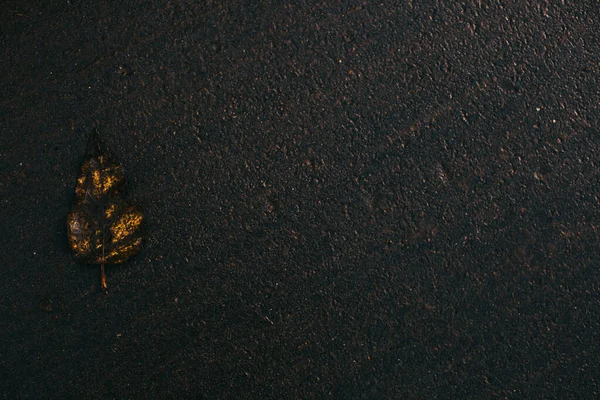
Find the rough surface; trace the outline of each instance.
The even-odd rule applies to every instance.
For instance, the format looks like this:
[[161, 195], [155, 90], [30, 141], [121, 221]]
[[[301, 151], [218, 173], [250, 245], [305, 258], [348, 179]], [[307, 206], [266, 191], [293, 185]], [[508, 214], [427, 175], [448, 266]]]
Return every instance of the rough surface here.
[[[77, 398], [336, 399], [597, 398], [600, 394], [598, 370], [600, 343], [600, 179], [599, 38], [598, 6], [592, 1], [423, 1], [389, 2], [167, 1], [123, 1], [111, 6], [92, 1], [6, 1], [0, 10], [0, 220], [0, 398]], [[146, 213], [148, 240], [143, 251], [131, 263], [108, 269], [109, 293], [98, 292], [97, 268], [76, 265], [67, 247], [65, 221], [90, 128], [99, 127], [106, 150], [126, 169], [128, 190]]]

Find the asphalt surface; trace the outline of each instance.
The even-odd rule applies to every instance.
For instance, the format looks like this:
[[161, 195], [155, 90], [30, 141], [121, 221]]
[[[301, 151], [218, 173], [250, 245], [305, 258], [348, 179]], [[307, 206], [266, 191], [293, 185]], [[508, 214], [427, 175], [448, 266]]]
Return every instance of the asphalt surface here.
[[[600, 396], [598, 361], [600, 357], [600, 138], [599, 134], [600, 10], [594, 1], [507, 1], [305, 2], [204, 1], [197, 4], [185, 1], [125, 1], [109, 5], [85, 1], [4, 2], [0, 12], [0, 221], [0, 398], [126, 399], [149, 398], [264, 399], [591, 399]], [[99, 291], [99, 267], [77, 265], [67, 247], [65, 223], [89, 132], [98, 127], [106, 151], [126, 169], [129, 196], [146, 212], [145, 249], [129, 264], [107, 268], [108, 292]]]

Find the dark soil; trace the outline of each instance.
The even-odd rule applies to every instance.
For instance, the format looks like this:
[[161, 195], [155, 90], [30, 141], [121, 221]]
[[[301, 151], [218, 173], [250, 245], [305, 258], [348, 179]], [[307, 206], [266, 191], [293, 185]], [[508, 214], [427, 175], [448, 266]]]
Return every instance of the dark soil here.
[[[0, 219], [0, 397], [8, 399], [184, 399], [591, 399], [600, 397], [600, 133], [600, 25], [594, 1], [465, 1], [345, 2], [213, 1], [128, 1], [116, 2], [50, 1], [5, 1], [0, 12]], [[99, 128], [106, 151], [126, 169], [129, 196], [145, 210], [147, 239], [142, 253], [125, 265], [107, 268], [108, 292], [99, 291], [99, 267], [77, 265], [67, 247], [65, 222], [88, 137], [92, 128]]]

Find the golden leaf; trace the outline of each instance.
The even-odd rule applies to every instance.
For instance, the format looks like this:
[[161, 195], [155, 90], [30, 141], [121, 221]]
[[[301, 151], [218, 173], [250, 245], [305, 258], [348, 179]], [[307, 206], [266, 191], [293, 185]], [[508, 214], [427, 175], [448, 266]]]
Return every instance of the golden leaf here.
[[121, 264], [136, 254], [142, 249], [142, 236], [140, 228], [143, 218], [142, 212], [138, 206], [122, 199], [122, 190], [125, 183], [125, 176], [121, 166], [111, 161], [101, 150], [95, 130], [90, 140], [87, 154], [77, 181], [73, 206], [67, 217], [67, 232], [69, 244], [78, 262], [88, 264], [99, 264], [101, 268], [101, 288], [106, 289], [106, 280], [104, 268], [105, 264]]

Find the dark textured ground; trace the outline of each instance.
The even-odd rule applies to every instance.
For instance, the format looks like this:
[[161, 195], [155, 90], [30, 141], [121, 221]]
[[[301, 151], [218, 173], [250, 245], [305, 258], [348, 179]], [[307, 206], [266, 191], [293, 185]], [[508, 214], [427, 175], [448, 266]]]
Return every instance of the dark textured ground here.
[[[449, 2], [287, 2], [218, 1], [120, 2], [110, 6], [77, 1], [5, 2], [0, 11], [0, 190], [2, 234], [0, 241], [0, 395], [4, 398], [77, 398], [338, 399], [598, 398], [600, 345], [600, 138], [599, 134], [600, 12], [594, 1], [467, 1], [465, 6]], [[109, 293], [99, 293], [98, 268], [75, 265], [67, 248], [64, 225], [90, 128], [99, 127], [107, 151], [127, 169], [130, 195], [146, 210], [148, 238], [144, 252], [128, 265], [108, 270]]]

